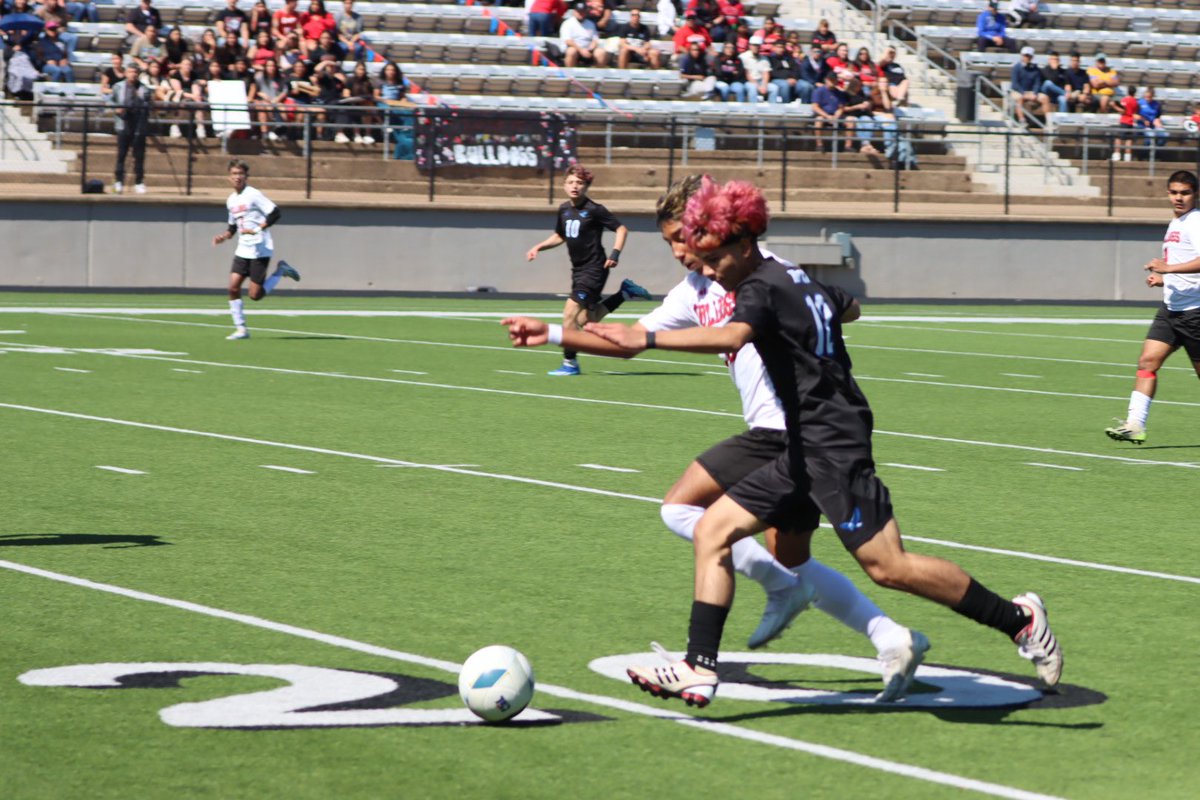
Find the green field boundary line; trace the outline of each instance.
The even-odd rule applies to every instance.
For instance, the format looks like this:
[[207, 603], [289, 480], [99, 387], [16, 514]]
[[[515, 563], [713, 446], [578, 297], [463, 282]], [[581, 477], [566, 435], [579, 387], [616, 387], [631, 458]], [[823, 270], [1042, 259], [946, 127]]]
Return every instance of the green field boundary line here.
[[[660, 504], [660, 498], [506, 474], [444, 465], [427, 464], [326, 448], [267, 440], [222, 433], [169, 426], [10, 403], [0, 402], [0, 408], [44, 414], [48, 415], [200, 437], [364, 460], [379, 464], [421, 468], [462, 475], [514, 482], [583, 493]], [[1123, 574], [1182, 582], [1200, 584], [1200, 578], [1172, 574], [1093, 562], [1082, 561], [1019, 551], [998, 549], [905, 535], [909, 539], [944, 546]]]
[[[726, 723], [702, 719], [609, 696], [586, 693], [550, 684], [539, 683], [536, 691], [549, 695], [635, 714], [671, 721], [698, 730], [783, 748], [904, 777], [1013, 800], [1061, 800], [1056, 797], [875, 757], [853, 751], [762, 732]], [[314, 641], [332, 646], [457, 674], [461, 664], [383, 647], [263, 618], [77, 577], [0, 559], [0, 568], [75, 586], [178, 609]]]

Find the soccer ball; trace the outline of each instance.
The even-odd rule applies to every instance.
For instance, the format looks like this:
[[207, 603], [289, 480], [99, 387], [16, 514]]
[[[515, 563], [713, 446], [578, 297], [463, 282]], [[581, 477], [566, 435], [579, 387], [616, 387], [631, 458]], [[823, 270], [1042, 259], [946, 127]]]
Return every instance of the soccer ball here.
[[458, 684], [460, 695], [467, 708], [484, 720], [490, 722], [501, 722], [519, 714], [530, 702], [534, 692], [534, 673], [527, 658], [517, 650], [503, 645], [492, 645], [478, 650], [465, 661], [460, 672]]

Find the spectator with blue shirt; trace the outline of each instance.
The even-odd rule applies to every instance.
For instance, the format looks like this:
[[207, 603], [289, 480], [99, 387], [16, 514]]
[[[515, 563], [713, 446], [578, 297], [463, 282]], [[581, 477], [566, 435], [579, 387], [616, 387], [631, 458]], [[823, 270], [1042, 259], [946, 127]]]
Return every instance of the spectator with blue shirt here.
[[33, 45], [31, 54], [35, 64], [52, 81], [66, 83], [74, 83], [74, 77], [66, 51], [60, 40], [61, 26], [57, 20], [52, 19], [46, 23], [44, 33]]
[[991, 0], [988, 4], [988, 9], [980, 13], [977, 19], [976, 29], [977, 35], [977, 50], [984, 51], [991, 47], [1001, 47], [1008, 51], [1013, 53], [1017, 52], [1016, 42], [1007, 36], [1007, 24], [1004, 16], [999, 10], [997, 0]]
[[1169, 134], [1163, 127], [1161, 102], [1156, 99], [1153, 87], [1147, 87], [1144, 91], [1143, 97], [1138, 101], [1138, 112], [1140, 119], [1137, 124], [1142, 128], [1146, 147], [1156, 146], [1161, 147], [1165, 145]]
[[837, 87], [837, 76], [832, 72], [828, 72], [823, 83], [813, 91], [812, 108], [815, 115], [814, 127], [817, 137], [816, 148], [818, 152], [825, 152], [825, 146], [820, 137], [820, 130], [827, 125], [833, 126], [833, 137], [836, 141], [838, 127], [844, 126], [846, 130], [846, 149], [849, 149], [855, 121], [846, 119], [845, 98], [843, 94]]
[[812, 94], [817, 87], [823, 84], [825, 76], [831, 70], [824, 62], [824, 52], [822, 46], [814, 43], [810, 48], [810, 55], [803, 59], [799, 66], [799, 76], [796, 86], [796, 90], [801, 103], [808, 103], [812, 101]]
[[1012, 66], [1010, 87], [1016, 119], [1024, 125], [1026, 121], [1027, 106], [1034, 108], [1042, 108], [1039, 98], [1044, 82], [1042, 72], [1033, 62], [1034, 50], [1031, 46], [1021, 48], [1019, 61]]

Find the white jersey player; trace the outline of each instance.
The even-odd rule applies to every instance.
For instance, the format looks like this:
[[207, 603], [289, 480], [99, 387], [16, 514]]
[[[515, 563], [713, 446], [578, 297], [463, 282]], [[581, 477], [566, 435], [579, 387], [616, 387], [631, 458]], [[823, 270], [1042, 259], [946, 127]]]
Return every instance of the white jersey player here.
[[[883, 664], [885, 687], [878, 699], [886, 702], [902, 696], [929, 646], [927, 638], [892, 621], [845, 576], [809, 557], [809, 530], [775, 538], [779, 547], [792, 551], [780, 555], [787, 568], [751, 536], [738, 541], [732, 549], [735, 570], [761, 584], [769, 596], [761, 623], [748, 640], [748, 647], [759, 648], [778, 636], [809, 603], [871, 639]], [[707, 507], [756, 468], [773, 461], [787, 449], [784, 413], [757, 351], [752, 344], [724, 357], [741, 398], [748, 430], [715, 445], [692, 462], [664, 498], [661, 513], [668, 528], [686, 540], [693, 540], [695, 526]], [[661, 306], [645, 316], [634, 326], [652, 332], [701, 326], [725, 326], [734, 311], [733, 295], [698, 273], [699, 265], [683, 245], [680, 220], [687, 200], [700, 185], [701, 176], [691, 176], [676, 184], [658, 203], [658, 222], [663, 238], [690, 274], [667, 294]], [[627, 355], [589, 334], [565, 331], [525, 317], [505, 320], [515, 345], [530, 345], [553, 342], [600, 354]]]
[[244, 281], [250, 279], [249, 297], [254, 301], [260, 300], [272, 291], [281, 278], [286, 277], [299, 281], [300, 274], [285, 261], [279, 261], [277, 268], [268, 278], [267, 272], [273, 253], [273, 240], [269, 228], [279, 220], [281, 213], [278, 207], [260, 191], [247, 184], [249, 167], [246, 162], [234, 159], [229, 163], [228, 178], [233, 190], [226, 202], [228, 213], [228, 229], [213, 237], [214, 246], [237, 236], [238, 243], [232, 265], [228, 289], [230, 309], [236, 331], [226, 338], [231, 340], [248, 339], [250, 334], [246, 326], [241, 289]]
[[1179, 170], [1168, 178], [1167, 188], [1174, 215], [1164, 238], [1162, 257], [1153, 259], [1143, 268], [1149, 272], [1147, 285], [1163, 287], [1164, 300], [1147, 333], [1138, 362], [1134, 389], [1131, 396], [1126, 419], [1107, 429], [1106, 434], [1114, 440], [1142, 444], [1145, 440], [1149, 409], [1156, 391], [1157, 373], [1167, 358], [1180, 347], [1184, 349], [1200, 376], [1200, 210], [1196, 210], [1197, 178], [1193, 172]]

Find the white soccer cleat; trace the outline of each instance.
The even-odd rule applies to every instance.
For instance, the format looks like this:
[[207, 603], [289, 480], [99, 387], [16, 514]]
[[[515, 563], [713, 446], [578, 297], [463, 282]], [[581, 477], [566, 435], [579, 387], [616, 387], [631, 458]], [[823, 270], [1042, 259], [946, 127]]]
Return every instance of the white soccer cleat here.
[[684, 659], [664, 666], [630, 667], [626, 671], [631, 681], [641, 689], [657, 697], [664, 699], [678, 697], [690, 706], [702, 708], [710, 702], [715, 694], [718, 682], [717, 675], [711, 671], [693, 669]]
[[768, 593], [766, 606], [759, 624], [747, 641], [747, 647], [751, 649], [761, 648], [782, 634], [785, 629], [790, 626], [795, 618], [810, 605], [815, 596], [815, 591], [807, 581], [801, 580], [798, 584], [789, 588]]
[[904, 697], [910, 687], [916, 670], [923, 661], [925, 653], [930, 649], [930, 643], [927, 637], [918, 631], [906, 629], [908, 641], [901, 646], [887, 649], [879, 654], [878, 659], [881, 664], [884, 689], [875, 698], [875, 702], [881, 703], [894, 702]]
[[1014, 603], [1025, 609], [1029, 622], [1014, 638], [1014, 642], [1018, 644], [1019, 655], [1033, 662], [1042, 681], [1049, 687], [1058, 684], [1063, 667], [1063, 655], [1056, 638], [1050, 629], [1045, 604], [1036, 593], [1025, 593], [1013, 599]]
[[147, 191], [147, 186], [143, 183], [135, 184], [134, 191], [138, 194], [145, 194]]
[[238, 326], [234, 332], [226, 337], [227, 340], [241, 340], [250, 338], [250, 334], [247, 328]]

